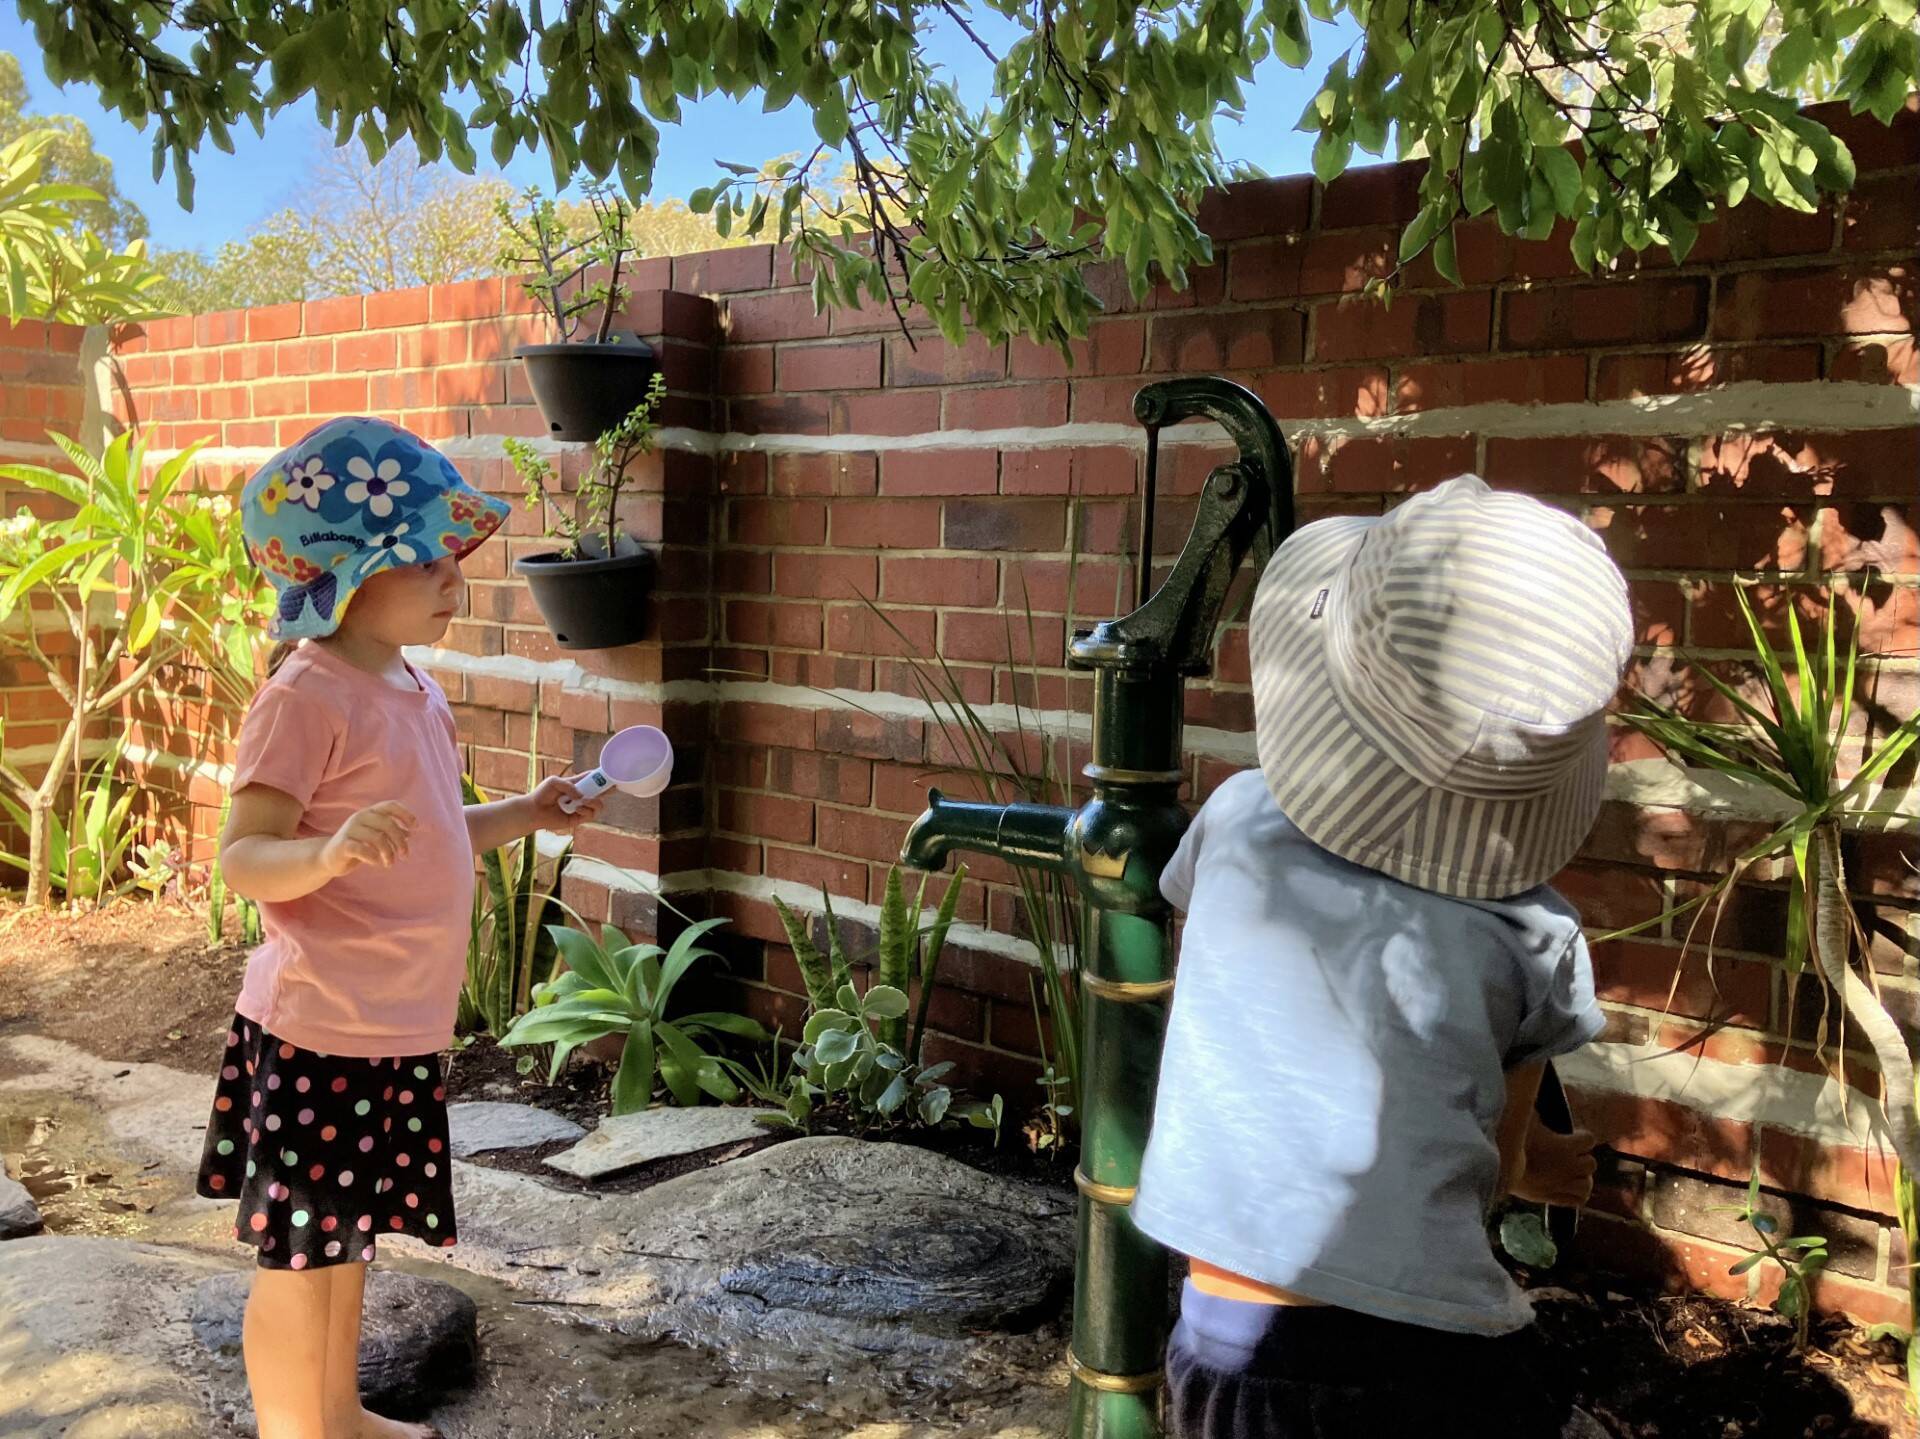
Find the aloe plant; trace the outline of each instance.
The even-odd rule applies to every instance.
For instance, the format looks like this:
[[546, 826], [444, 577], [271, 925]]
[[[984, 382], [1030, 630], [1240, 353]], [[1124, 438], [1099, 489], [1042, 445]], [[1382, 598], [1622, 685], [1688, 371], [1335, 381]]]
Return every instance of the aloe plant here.
[[1920, 1167], [1920, 1116], [1916, 1112], [1915, 1069], [1899, 1026], [1849, 960], [1851, 944], [1867, 945], [1848, 890], [1842, 850], [1845, 829], [1870, 816], [1891, 817], [1896, 811], [1862, 811], [1860, 801], [1920, 737], [1920, 716], [1911, 717], [1884, 737], [1851, 777], [1842, 777], [1841, 752], [1852, 708], [1859, 653], [1856, 629], [1839, 661], [1837, 604], [1831, 591], [1817, 663], [1808, 651], [1797, 615], [1790, 604], [1786, 616], [1796, 683], [1790, 686], [1782, 658], [1768, 640], [1744, 590], [1735, 593], [1752, 639], [1763, 693], [1758, 704], [1704, 667], [1694, 667], [1738, 715], [1734, 723], [1711, 723], [1688, 717], [1670, 706], [1642, 695], [1624, 718], [1678, 762], [1704, 767], [1787, 797], [1796, 812], [1735, 858], [1727, 872], [1698, 897], [1606, 938], [1631, 935], [1694, 908], [1702, 908], [1718, 898], [1721, 913], [1735, 885], [1756, 863], [1789, 860], [1793, 871], [1785, 947], [1788, 972], [1799, 973], [1808, 958], [1872, 1049], [1883, 1077], [1888, 1132], [1905, 1171]]
[[499, 1041], [504, 1046], [553, 1045], [549, 1081], [556, 1079], [574, 1049], [607, 1035], [624, 1032], [625, 1041], [612, 1088], [612, 1113], [617, 1116], [647, 1109], [658, 1081], [678, 1105], [696, 1105], [702, 1092], [724, 1103], [736, 1100], [740, 1091], [718, 1058], [702, 1049], [702, 1042], [720, 1033], [765, 1044], [769, 1035], [755, 1020], [736, 1014], [707, 1012], [667, 1018], [673, 992], [695, 961], [717, 957], [698, 942], [726, 921], [718, 917], [688, 926], [667, 950], [651, 943], [631, 944], [616, 926], [604, 925], [599, 939], [584, 931], [560, 925], [547, 926], [567, 969], [533, 991], [534, 1007], [514, 1021]]
[[[48, 882], [70, 900], [103, 901], [133, 886], [134, 881], [120, 877], [137, 834], [129, 819], [138, 788], [120, 783], [114, 777], [127, 745], [124, 735], [89, 770], [77, 789], [70, 821], [63, 821], [58, 812], [49, 812], [44, 858]], [[21, 830], [29, 830], [33, 819], [28, 810], [11, 797], [0, 793], [0, 806]], [[0, 863], [31, 873], [33, 858], [0, 851]]]

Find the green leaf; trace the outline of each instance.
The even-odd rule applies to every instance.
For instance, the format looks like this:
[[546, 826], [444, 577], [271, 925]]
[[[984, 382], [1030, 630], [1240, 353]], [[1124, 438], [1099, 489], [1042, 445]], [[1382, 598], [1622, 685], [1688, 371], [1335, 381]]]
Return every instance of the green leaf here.
[[1509, 1211], [1502, 1219], [1499, 1231], [1502, 1248], [1518, 1262], [1533, 1268], [1549, 1268], [1557, 1262], [1558, 1251], [1545, 1226], [1543, 1212], [1535, 1209]]
[[1312, 151], [1312, 163], [1315, 176], [1323, 184], [1328, 184], [1344, 172], [1350, 162], [1353, 149], [1353, 140], [1349, 134], [1323, 130]]
[[1727, 1272], [1731, 1276], [1737, 1276], [1745, 1273], [1767, 1257], [1763, 1252], [1749, 1255], [1730, 1266]]
[[1534, 153], [1535, 162], [1546, 178], [1552, 192], [1555, 208], [1560, 215], [1572, 218], [1576, 213], [1583, 188], [1580, 166], [1566, 150], [1557, 145], [1537, 148]]
[[909, 1011], [907, 994], [891, 985], [875, 984], [862, 999], [864, 1013], [870, 1018], [888, 1021], [902, 1017]]
[[856, 1030], [835, 1028], [826, 1030], [813, 1042], [816, 1055], [821, 1062], [830, 1066], [849, 1059], [859, 1047], [859, 1036]]
[[612, 1112], [616, 1116], [638, 1112], [647, 1108], [651, 1102], [655, 1070], [655, 1047], [652, 1023], [640, 1019], [629, 1028], [611, 1090]]

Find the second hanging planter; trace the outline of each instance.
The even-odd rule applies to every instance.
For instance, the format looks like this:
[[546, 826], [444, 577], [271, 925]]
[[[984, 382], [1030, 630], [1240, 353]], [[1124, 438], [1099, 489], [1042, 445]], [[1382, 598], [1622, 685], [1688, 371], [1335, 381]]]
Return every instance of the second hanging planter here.
[[654, 555], [624, 536], [613, 555], [569, 558], [558, 552], [523, 556], [515, 561], [515, 571], [526, 578], [533, 598], [557, 644], [566, 649], [605, 649], [636, 643], [643, 638], [649, 622], [656, 569]]

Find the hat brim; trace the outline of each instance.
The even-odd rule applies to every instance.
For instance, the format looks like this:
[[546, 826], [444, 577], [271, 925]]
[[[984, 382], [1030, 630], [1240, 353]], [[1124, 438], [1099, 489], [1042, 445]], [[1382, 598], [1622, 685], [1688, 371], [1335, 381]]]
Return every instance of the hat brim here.
[[1248, 626], [1258, 757], [1269, 790], [1287, 818], [1320, 847], [1346, 860], [1423, 889], [1459, 898], [1492, 899], [1518, 894], [1547, 882], [1573, 858], [1590, 833], [1604, 794], [1608, 760], [1602, 727], [1593, 743], [1547, 790], [1511, 799], [1485, 799], [1434, 788], [1397, 763], [1345, 711], [1328, 670], [1327, 633], [1340, 621], [1341, 573], [1378, 518], [1336, 517], [1312, 523], [1291, 536], [1270, 559], [1258, 586]]

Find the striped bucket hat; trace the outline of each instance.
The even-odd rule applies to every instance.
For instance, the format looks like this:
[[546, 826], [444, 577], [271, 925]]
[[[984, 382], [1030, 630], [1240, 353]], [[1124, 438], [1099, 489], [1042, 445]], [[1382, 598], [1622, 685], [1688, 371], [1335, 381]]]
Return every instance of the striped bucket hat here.
[[1596, 535], [1572, 517], [1525, 496], [1495, 492], [1476, 476], [1461, 476], [1407, 501], [1382, 517], [1336, 517], [1302, 527], [1278, 549], [1263, 573], [1250, 616], [1250, 644], [1258, 755], [1267, 784], [1282, 810], [1312, 841], [1342, 858], [1428, 890], [1463, 898], [1504, 898], [1548, 881], [1573, 857], [1597, 818], [1608, 764], [1604, 716], [1632, 651], [1626, 584]]

